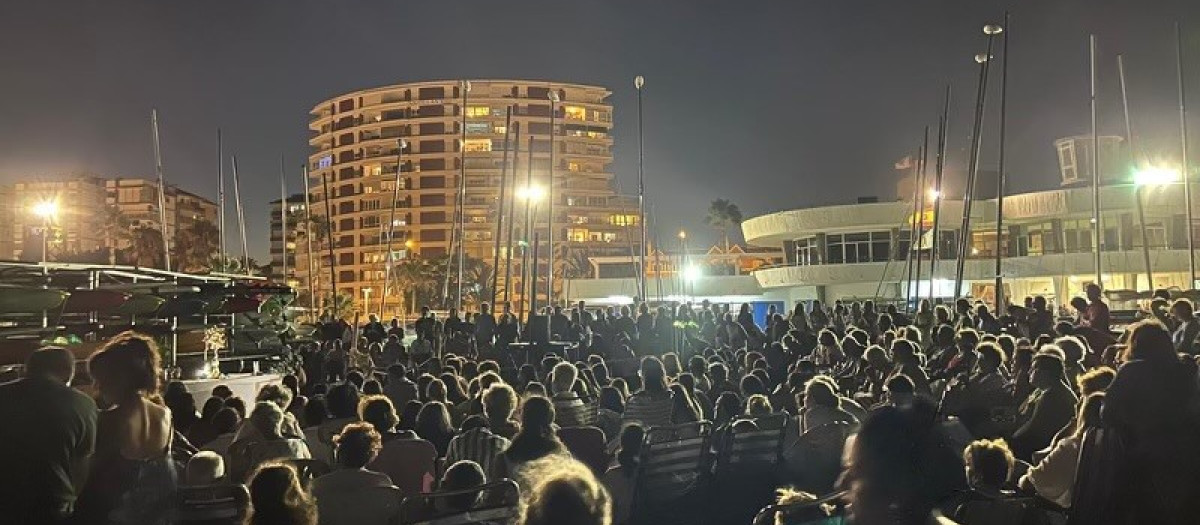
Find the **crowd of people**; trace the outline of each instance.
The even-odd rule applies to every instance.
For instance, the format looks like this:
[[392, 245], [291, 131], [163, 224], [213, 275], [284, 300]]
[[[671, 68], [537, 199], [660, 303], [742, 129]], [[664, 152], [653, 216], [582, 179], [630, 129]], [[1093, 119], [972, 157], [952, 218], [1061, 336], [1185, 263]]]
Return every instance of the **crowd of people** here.
[[[709, 304], [629, 308], [556, 307], [545, 312], [551, 344], [517, 353], [510, 344], [532, 338], [511, 311], [495, 315], [486, 303], [469, 316], [451, 310], [443, 321], [424, 309], [410, 341], [398, 320], [387, 326], [374, 317], [359, 328], [337, 319], [323, 321], [313, 342], [293, 343], [300, 366], [247, 400], [219, 385], [200, 407], [183, 382], [163, 384], [158, 352], [152, 340], [130, 332], [114, 338], [87, 360], [88, 384], [73, 388], [75, 358], [63, 348], [43, 348], [29, 357], [24, 378], [0, 386], [0, 503], [12, 523], [171, 523], [178, 519], [179, 494], [190, 487], [245, 486], [239, 519], [248, 524], [395, 523], [400, 517], [425, 519], [487, 508], [519, 509], [512, 521], [527, 524], [646, 524], [638, 485], [655, 429], [682, 429], [675, 436], [702, 436], [706, 454], [691, 499], [679, 500], [676, 515], [692, 523], [747, 523], [769, 502], [758, 518], [777, 523], [834, 523], [840, 515], [857, 524], [1196, 523], [1200, 515], [1194, 491], [1200, 487], [1200, 402], [1195, 341], [1199, 330], [1190, 301], [1158, 293], [1140, 320], [1116, 333], [1100, 289], [1090, 285], [1064, 318], [1038, 296], [996, 312], [985, 304], [964, 299], [947, 304], [921, 301], [911, 309], [869, 301], [797, 304], [791, 312], [770, 311], [761, 326], [748, 308]], [[734, 484], [711, 478], [736, 436], [779, 430], [779, 455], [751, 477], [769, 484]], [[832, 476], [813, 476], [821, 464], [833, 464]], [[746, 515], [724, 511], [750, 504]], [[479, 521], [507, 522], [504, 514]]]

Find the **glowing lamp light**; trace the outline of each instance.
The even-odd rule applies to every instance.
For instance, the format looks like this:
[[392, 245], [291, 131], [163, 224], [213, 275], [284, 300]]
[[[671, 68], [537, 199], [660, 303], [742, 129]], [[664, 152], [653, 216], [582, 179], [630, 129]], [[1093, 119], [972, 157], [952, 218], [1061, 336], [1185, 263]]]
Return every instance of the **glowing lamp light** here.
[[1004, 30], [1002, 26], [994, 24], [989, 24], [984, 26], [983, 30], [984, 34], [989, 35], [994, 35], [1002, 33]]
[[682, 240], [685, 240], [687, 237], [686, 231], [681, 230], [678, 234], [678, 238]]
[[411, 239], [404, 241], [404, 246], [409, 249], [413, 248], [414, 244], [414, 243]]
[[699, 267], [695, 265], [687, 265], [683, 270], [683, 275], [684, 279], [690, 282], [693, 282], [697, 280], [701, 277], [702, 273]]
[[540, 186], [533, 185], [524, 187], [518, 189], [516, 194], [518, 198], [534, 202], [539, 201], [545, 197], [545, 189]]
[[939, 199], [941, 195], [940, 191], [931, 188], [928, 192], [928, 197], [931, 201], [935, 201]]
[[1180, 173], [1178, 169], [1159, 166], [1148, 166], [1140, 169], [1134, 173], [1134, 181], [1135, 185], [1140, 186], [1167, 184], [1180, 181]]
[[641, 90], [644, 85], [644, 77], [640, 75], [637, 75], [634, 80], [634, 84], [636, 89]]
[[42, 201], [35, 204], [32, 208], [33, 213], [45, 219], [48, 219], [56, 215], [58, 211], [58, 206], [56, 202], [52, 201]]
[[982, 53], [974, 55], [974, 59], [976, 63], [983, 64], [989, 60], [989, 55]]

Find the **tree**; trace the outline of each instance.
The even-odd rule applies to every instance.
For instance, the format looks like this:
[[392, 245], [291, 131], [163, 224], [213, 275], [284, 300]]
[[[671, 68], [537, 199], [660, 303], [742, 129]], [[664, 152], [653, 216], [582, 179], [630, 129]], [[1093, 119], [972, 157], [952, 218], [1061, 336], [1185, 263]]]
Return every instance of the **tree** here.
[[354, 303], [353, 298], [345, 294], [339, 293], [335, 295], [325, 297], [323, 311], [324, 315], [330, 315], [334, 318], [348, 319], [354, 315]]
[[219, 230], [214, 224], [206, 220], [201, 220], [192, 223], [178, 232], [173, 256], [177, 262], [176, 266], [182, 271], [197, 271], [214, 268], [213, 264], [213, 256], [217, 251], [219, 240]]
[[444, 275], [444, 265], [435, 262], [415, 255], [411, 255], [403, 260], [396, 261], [391, 271], [392, 277], [398, 285], [401, 293], [407, 294], [408, 311], [414, 311], [420, 305], [425, 305], [434, 300], [440, 290], [439, 286], [442, 280], [441, 276]]
[[591, 264], [589, 251], [585, 248], [572, 247], [568, 244], [562, 244], [564, 248], [556, 258], [558, 268], [556, 275], [565, 282], [564, 296], [568, 301], [571, 297], [570, 288], [572, 280], [586, 278], [592, 275], [593, 269]]
[[136, 266], [152, 268], [160, 268], [164, 266], [163, 261], [164, 252], [161, 233], [159, 229], [143, 225], [132, 230], [132, 245], [133, 261]]
[[117, 261], [116, 253], [118, 244], [132, 239], [131, 223], [117, 205], [108, 205], [103, 210], [100, 223], [100, 232], [104, 239], [108, 254], [108, 261], [110, 265], [115, 265]]
[[723, 240], [724, 250], [727, 254], [730, 249], [729, 237], [728, 236], [729, 229], [739, 226], [743, 220], [742, 214], [737, 205], [726, 199], [717, 199], [711, 202], [705, 221], [706, 224], [712, 227], [720, 232]]

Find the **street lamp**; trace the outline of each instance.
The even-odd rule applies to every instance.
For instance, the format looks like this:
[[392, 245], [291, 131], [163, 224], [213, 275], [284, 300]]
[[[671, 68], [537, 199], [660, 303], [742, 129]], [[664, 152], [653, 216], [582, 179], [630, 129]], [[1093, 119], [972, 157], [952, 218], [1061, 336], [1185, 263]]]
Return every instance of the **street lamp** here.
[[33, 213], [42, 219], [41, 235], [42, 239], [42, 255], [41, 260], [43, 264], [47, 262], [48, 246], [48, 242], [52, 220], [58, 214], [58, 203], [52, 200], [44, 200], [33, 205], [32, 209]]
[[548, 223], [547, 248], [548, 265], [547, 270], [547, 305], [553, 305], [554, 301], [554, 259], [555, 255], [554, 248], [555, 237], [554, 212], [554, 199], [553, 186], [555, 179], [555, 134], [556, 105], [560, 100], [559, 94], [551, 87], [548, 91], [548, 98], [550, 102], [549, 131], [549, 165], [547, 185], [547, 219]]
[[1161, 166], [1147, 166], [1134, 171], [1133, 178], [1135, 191], [1134, 195], [1137, 212], [1139, 216], [1140, 234], [1144, 267], [1146, 274], [1148, 289], [1152, 291], [1154, 287], [1152, 276], [1152, 266], [1149, 247], [1143, 198], [1143, 189], [1148, 186], [1154, 186], [1174, 183], [1180, 179], [1180, 171], [1173, 168]]

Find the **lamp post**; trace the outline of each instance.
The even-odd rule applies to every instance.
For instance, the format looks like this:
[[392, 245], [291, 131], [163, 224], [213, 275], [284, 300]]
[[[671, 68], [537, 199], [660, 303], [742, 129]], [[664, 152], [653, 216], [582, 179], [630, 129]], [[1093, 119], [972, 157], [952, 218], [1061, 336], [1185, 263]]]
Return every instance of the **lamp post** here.
[[[994, 311], [997, 316], [1003, 315], [1007, 306], [1003, 285], [1002, 262], [1003, 257], [1002, 240], [1004, 233], [1004, 203], [1006, 178], [1005, 169], [1005, 146], [1006, 136], [1007, 102], [1009, 36], [1006, 32], [1003, 37], [1003, 55], [1001, 67], [1001, 80], [999, 141], [997, 185], [996, 238], [997, 245], [994, 263], [995, 279], [995, 295]], [[1007, 11], [1004, 16], [1004, 26], [989, 25], [984, 27], [984, 32], [990, 35], [1003, 33], [1010, 23]]]
[[[516, 197], [525, 202], [526, 226], [523, 233], [522, 268], [521, 280], [522, 284], [521, 304], [518, 310], [518, 316], [525, 308], [525, 297], [530, 297], [530, 306], [529, 313], [536, 312], [536, 304], [537, 282], [530, 282], [530, 276], [535, 274], [530, 272], [530, 264], [537, 265], [537, 259], [529, 260], [531, 245], [531, 233], [534, 228], [534, 222], [533, 218], [537, 210], [536, 207], [538, 202], [545, 197], [545, 189], [536, 185], [528, 184], [514, 191]], [[528, 282], [528, 294], [524, 291]], [[535, 236], [532, 242], [536, 242]]]
[[982, 130], [988, 78], [992, 54], [994, 37], [1002, 31], [1002, 27], [989, 24], [982, 29], [986, 37], [986, 53], [975, 55], [974, 59], [980, 66], [979, 80], [968, 166], [964, 196], [962, 224], [959, 234], [960, 236], [953, 294], [955, 298], [960, 297], [964, 278], [965, 261], [968, 256], [971, 242], [971, 212], [973, 204], [981, 143], [980, 136]]
[[48, 241], [51, 229], [51, 224], [54, 217], [58, 211], [58, 204], [54, 201], [48, 200], [36, 203], [32, 209], [33, 213], [42, 219], [41, 235], [42, 239], [42, 246], [41, 261], [44, 265], [48, 260]]
[[637, 91], [638, 156], [638, 202], [639, 210], [638, 221], [640, 229], [640, 244], [638, 268], [638, 293], [641, 301], [646, 302], [646, 262], [647, 232], [645, 218], [644, 152], [642, 117], [642, 89], [644, 85], [644, 76], [635, 77], [634, 84]]
[[1143, 262], [1149, 290], [1153, 290], [1152, 269], [1143, 199], [1143, 189], [1149, 186], [1157, 186], [1179, 182], [1179, 172], [1170, 168], [1150, 166], [1138, 170], [1134, 174], [1134, 195], [1137, 212], [1139, 217]]
[[680, 243], [680, 252], [677, 275], [677, 280], [679, 287], [680, 296], [686, 296], [686, 292], [684, 276], [684, 268], [688, 265], [687, 243], [686, 245], [687, 236], [686, 231], [680, 230], [677, 235]]
[[547, 201], [547, 226], [548, 230], [547, 241], [547, 257], [548, 261], [547, 272], [547, 304], [554, 304], [554, 264], [555, 252], [554, 198], [555, 162], [555, 133], [556, 103], [560, 101], [558, 93], [551, 87], [548, 93], [548, 98], [550, 102], [550, 127], [548, 131], [549, 137], [549, 162], [546, 191]]

